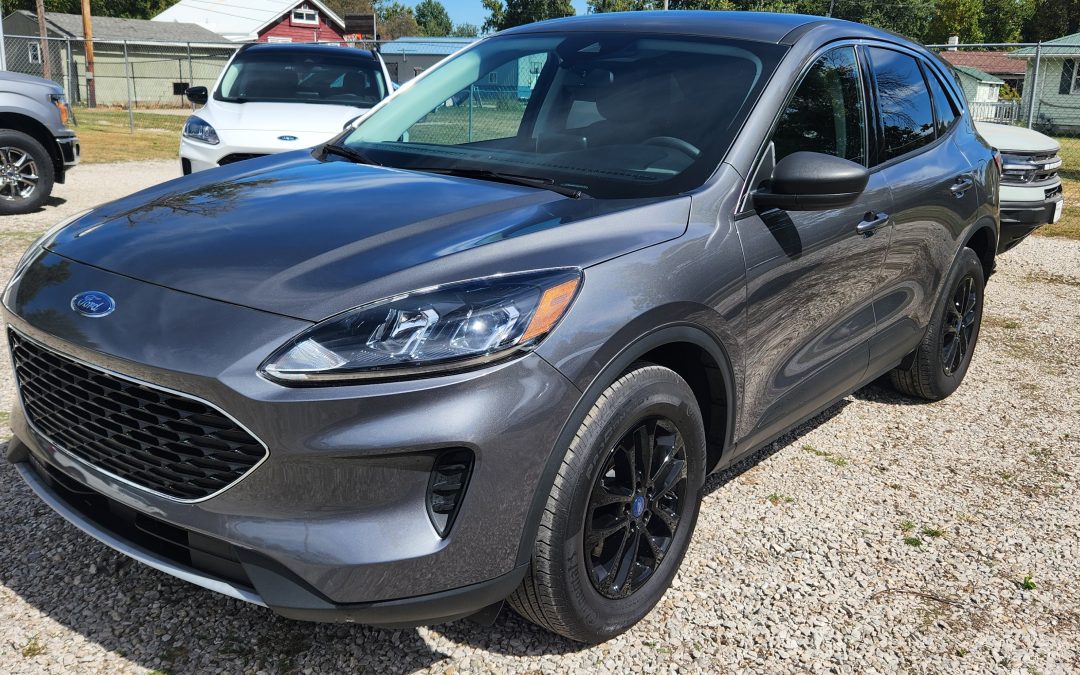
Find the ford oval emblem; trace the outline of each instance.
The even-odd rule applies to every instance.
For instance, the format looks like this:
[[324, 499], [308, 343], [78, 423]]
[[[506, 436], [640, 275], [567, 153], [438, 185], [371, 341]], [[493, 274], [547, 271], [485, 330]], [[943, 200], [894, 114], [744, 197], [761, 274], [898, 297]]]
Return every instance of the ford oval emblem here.
[[75, 311], [84, 316], [92, 318], [100, 318], [110, 314], [116, 309], [116, 304], [113, 298], [104, 292], [98, 291], [84, 291], [74, 296], [71, 301], [71, 308]]
[[293, 141], [297, 140], [297, 137], [292, 135], [282, 135], [278, 137], [278, 139], [284, 141]]

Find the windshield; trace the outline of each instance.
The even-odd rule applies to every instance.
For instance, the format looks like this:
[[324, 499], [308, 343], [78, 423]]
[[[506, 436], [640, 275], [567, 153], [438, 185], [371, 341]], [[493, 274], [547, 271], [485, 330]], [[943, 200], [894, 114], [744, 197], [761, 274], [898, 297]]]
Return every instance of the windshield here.
[[380, 65], [377, 61], [360, 53], [350, 54], [346, 47], [337, 52], [315, 53], [310, 51], [266, 50], [253, 49], [239, 54], [229, 65], [214, 96], [217, 100], [236, 103], [255, 102], [320, 103], [363, 107], [371, 107], [388, 95]]
[[779, 46], [754, 42], [665, 35], [577, 32], [494, 37], [448, 60], [402, 90], [343, 139], [344, 145], [381, 164], [405, 169], [511, 173], [582, 191], [592, 196], [620, 198], [676, 194], [701, 185], [716, 168], [785, 49]]

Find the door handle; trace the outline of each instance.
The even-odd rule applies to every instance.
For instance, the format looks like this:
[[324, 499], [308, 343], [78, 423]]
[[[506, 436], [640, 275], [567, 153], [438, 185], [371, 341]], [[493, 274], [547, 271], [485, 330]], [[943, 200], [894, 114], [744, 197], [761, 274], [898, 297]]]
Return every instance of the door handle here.
[[957, 198], [962, 197], [966, 191], [973, 187], [974, 183], [972, 179], [966, 176], [962, 176], [957, 178], [956, 182], [950, 186], [950, 190]]
[[885, 213], [870, 213], [868, 212], [864, 218], [864, 220], [857, 225], [856, 232], [861, 235], [870, 236], [877, 230], [885, 226], [889, 223], [890, 219], [889, 215]]

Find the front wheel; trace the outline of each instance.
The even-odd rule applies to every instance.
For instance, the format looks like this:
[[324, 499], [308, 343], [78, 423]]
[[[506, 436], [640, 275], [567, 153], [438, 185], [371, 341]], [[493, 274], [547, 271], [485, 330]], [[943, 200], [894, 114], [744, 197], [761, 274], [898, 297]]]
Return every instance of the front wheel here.
[[11, 130], [0, 130], [0, 215], [20, 214], [35, 210], [44, 202], [51, 192], [54, 181], [54, 171], [52, 162], [45, 148], [34, 138], [24, 133]]
[[614, 637], [640, 621], [664, 595], [681, 563], [696, 523], [705, 471], [705, 435], [701, 414], [692, 390], [678, 374], [664, 367], [640, 363], [604, 391], [580, 427], [562, 463], [543, 514], [528, 574], [508, 602], [524, 618], [576, 641], [594, 643]]
[[912, 356], [908, 367], [899, 367], [891, 372], [891, 380], [895, 388], [906, 395], [931, 401], [941, 400], [954, 392], [962, 381], [970, 364], [980, 331], [985, 280], [982, 262], [971, 248], [963, 248], [947, 279], [933, 317], [920, 346]]

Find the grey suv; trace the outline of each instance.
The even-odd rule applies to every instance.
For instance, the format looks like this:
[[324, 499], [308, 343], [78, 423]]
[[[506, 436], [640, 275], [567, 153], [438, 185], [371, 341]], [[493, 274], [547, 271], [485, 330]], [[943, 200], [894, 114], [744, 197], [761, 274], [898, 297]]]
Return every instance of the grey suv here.
[[494, 612], [506, 601], [529, 620], [576, 640], [600, 642], [633, 626], [659, 601], [678, 569], [695, 526], [704, 480], [884, 373], [903, 394], [939, 400], [958, 388], [973, 355], [998, 233], [999, 159], [975, 132], [961, 93], [937, 60], [915, 44], [865, 26], [805, 16], [745, 13], [669, 12], [598, 15], [526, 25], [480, 41], [407, 85], [329, 144], [197, 173], [132, 195], [60, 224], [29, 250], [2, 298], [19, 391], [8, 457], [42, 499], [92, 536], [160, 570], [289, 617], [406, 626]]
[[54, 183], [63, 183], [68, 170], [80, 161], [80, 149], [77, 136], [67, 125], [74, 122], [74, 116], [61, 87], [51, 80], [0, 70], [0, 216], [28, 212], [39, 208], [51, 193]]

